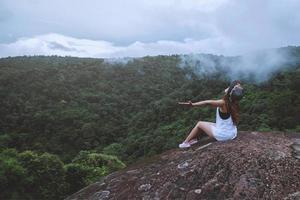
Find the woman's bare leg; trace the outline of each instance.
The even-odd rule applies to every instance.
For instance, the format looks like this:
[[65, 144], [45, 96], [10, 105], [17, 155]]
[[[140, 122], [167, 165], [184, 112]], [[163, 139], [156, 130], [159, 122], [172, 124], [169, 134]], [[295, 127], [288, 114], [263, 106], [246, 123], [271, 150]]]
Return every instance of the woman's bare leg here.
[[201, 121], [200, 120], [192, 130], [185, 140], [184, 142], [187, 142], [196, 137], [198, 133], [204, 132], [205, 133], [210, 137], [213, 137], [212, 129], [212, 126], [216, 125], [215, 124], [215, 123]]

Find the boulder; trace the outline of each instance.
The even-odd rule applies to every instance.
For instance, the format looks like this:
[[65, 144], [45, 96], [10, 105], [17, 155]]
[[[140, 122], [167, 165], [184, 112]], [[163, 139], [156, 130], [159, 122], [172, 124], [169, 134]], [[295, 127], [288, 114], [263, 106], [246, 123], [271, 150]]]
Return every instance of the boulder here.
[[67, 200], [94, 199], [128, 199], [132, 200], [137, 199], [189, 199], [193, 200], [206, 199], [299, 199], [300, 181], [300, 160], [293, 156], [296, 152], [300, 134], [296, 134], [292, 137], [288, 134], [283, 133], [249, 132], [239, 132], [238, 137], [232, 141], [222, 142], [212, 142], [205, 144], [200, 142], [187, 149], [173, 149], [151, 158], [137, 163], [122, 170], [109, 175], [98, 182], [87, 187], [68, 197]]

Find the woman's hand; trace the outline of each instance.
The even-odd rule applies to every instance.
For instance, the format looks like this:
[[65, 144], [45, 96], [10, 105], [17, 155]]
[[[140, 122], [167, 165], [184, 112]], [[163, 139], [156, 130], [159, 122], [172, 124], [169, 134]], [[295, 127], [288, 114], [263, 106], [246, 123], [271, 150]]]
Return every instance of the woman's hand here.
[[194, 104], [190, 101], [186, 102], [178, 102], [179, 105], [186, 105], [192, 107], [193, 105]]

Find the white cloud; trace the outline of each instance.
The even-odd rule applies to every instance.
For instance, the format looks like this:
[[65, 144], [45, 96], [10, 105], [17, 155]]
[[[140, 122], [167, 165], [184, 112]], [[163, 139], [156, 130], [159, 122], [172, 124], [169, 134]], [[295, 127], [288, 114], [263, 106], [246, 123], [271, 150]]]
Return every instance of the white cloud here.
[[193, 53], [197, 52], [220, 53], [224, 51], [229, 44], [225, 38], [214, 38], [199, 40], [187, 39], [181, 42], [177, 41], [162, 40], [150, 43], [135, 42], [126, 46], [118, 46], [106, 41], [100, 41], [84, 39], [80, 39], [61, 35], [60, 34], [50, 33], [52, 34], [41, 35], [30, 38], [22, 38], [13, 43], [5, 44], [0, 44], [0, 56], [3, 57], [10, 56], [33, 55], [59, 55], [66, 56], [89, 57], [100, 57], [104, 58], [115, 57], [139, 57], [147, 55], [157, 55]]
[[54, 54], [63, 55], [98, 57], [138, 56], [164, 54], [197, 52], [231, 55], [241, 54], [253, 50], [300, 44], [300, 2], [296, 0], [287, 0], [283, 1], [273, 0], [181, 0], [130, 0], [126, 1], [120, 0], [112, 0], [108, 1], [100, 0], [50, 0], [0, 0], [0, 46], [0, 57], [6, 56], [39, 54], [50, 55]]

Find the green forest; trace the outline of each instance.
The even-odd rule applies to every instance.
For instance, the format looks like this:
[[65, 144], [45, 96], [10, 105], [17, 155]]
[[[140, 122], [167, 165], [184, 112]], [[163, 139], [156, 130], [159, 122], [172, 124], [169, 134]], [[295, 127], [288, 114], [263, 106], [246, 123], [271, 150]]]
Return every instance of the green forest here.
[[[273, 131], [300, 132], [300, 47], [286, 47], [275, 50], [289, 56], [286, 62], [281, 62], [266, 78], [260, 81], [260, 73], [237, 71], [227, 66], [240, 61], [241, 57], [229, 57], [205, 54], [196, 62], [182, 61], [190, 55], [150, 56], [121, 60], [49, 56], [29, 56], [0, 58], [0, 67], [0, 199], [62, 199], [91, 183], [112, 172], [123, 168], [137, 161], [163, 152], [168, 149], [177, 148], [179, 144], [199, 120], [215, 122], [215, 109], [208, 107], [189, 108], [177, 105], [177, 102], [190, 100], [194, 102], [202, 100], [222, 98], [225, 89], [234, 78], [240, 79], [246, 92], [240, 103], [241, 119], [237, 129], [247, 131]], [[208, 70], [206, 63], [200, 59], [208, 60], [215, 65], [214, 70]]]

